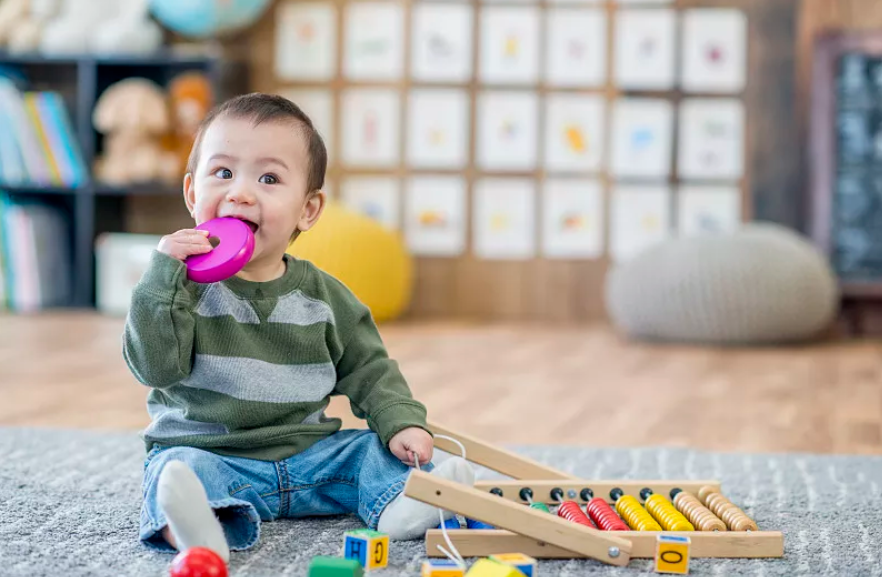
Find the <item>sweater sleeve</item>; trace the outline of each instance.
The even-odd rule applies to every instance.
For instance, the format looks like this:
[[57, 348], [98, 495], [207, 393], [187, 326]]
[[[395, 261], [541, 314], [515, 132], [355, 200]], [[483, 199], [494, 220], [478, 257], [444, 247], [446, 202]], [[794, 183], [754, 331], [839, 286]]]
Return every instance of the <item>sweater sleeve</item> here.
[[348, 333], [341, 357], [337, 363], [338, 382], [335, 391], [348, 397], [355, 417], [366, 419], [369, 428], [377, 433], [385, 446], [397, 432], [409, 427], [419, 427], [430, 433], [426, 421], [426, 408], [414, 399], [396, 361], [389, 357], [377, 328], [368, 310], [363, 305], [359, 305], [363, 310]]
[[123, 332], [123, 356], [129, 368], [137, 379], [145, 385], [159, 389], [171, 386], [188, 376], [191, 370], [195, 323], [192, 312], [192, 295], [184, 285], [186, 278], [186, 267], [182, 262], [158, 251], [154, 251], [148, 269], [134, 289]]

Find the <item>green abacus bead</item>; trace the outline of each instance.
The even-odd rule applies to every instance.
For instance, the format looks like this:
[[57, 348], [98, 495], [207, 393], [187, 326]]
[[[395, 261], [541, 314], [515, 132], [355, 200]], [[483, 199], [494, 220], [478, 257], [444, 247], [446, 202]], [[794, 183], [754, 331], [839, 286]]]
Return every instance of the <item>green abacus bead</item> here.
[[539, 502], [535, 502], [530, 505], [530, 508], [541, 510], [547, 513], [551, 512], [549, 508], [543, 503]]

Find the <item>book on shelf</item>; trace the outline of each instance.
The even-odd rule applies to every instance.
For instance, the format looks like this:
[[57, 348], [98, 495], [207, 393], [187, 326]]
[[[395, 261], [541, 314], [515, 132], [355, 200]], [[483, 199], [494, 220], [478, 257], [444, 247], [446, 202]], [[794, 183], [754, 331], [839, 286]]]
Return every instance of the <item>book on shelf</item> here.
[[9, 187], [22, 186], [46, 186], [75, 188], [88, 179], [88, 170], [68, 112], [61, 95], [52, 91], [21, 91], [8, 79], [0, 78], [0, 183]]
[[72, 298], [70, 234], [66, 215], [62, 209], [32, 198], [20, 199], [0, 191], [0, 307], [18, 312], [32, 312], [68, 304]]

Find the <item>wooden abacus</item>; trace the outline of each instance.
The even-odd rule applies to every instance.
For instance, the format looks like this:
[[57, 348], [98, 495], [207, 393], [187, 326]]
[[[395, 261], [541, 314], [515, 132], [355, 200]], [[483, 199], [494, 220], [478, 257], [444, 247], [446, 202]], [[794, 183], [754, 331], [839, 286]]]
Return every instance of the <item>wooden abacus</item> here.
[[[419, 501], [492, 525], [496, 529], [447, 529], [447, 536], [463, 557], [485, 557], [489, 555], [516, 552], [538, 558], [590, 558], [614, 565], [624, 566], [633, 558], [651, 558], [655, 556], [657, 537], [662, 534], [688, 536], [691, 541], [690, 554], [692, 558], [767, 558], [783, 556], [783, 534], [779, 531], [761, 531], [754, 521], [723, 495], [719, 481], [674, 480], [618, 481], [613, 480], [597, 481], [581, 480], [561, 471], [430, 422], [429, 427], [435, 434], [455, 438], [464, 446], [468, 460], [510, 477], [515, 480], [481, 481], [470, 488], [420, 471], [413, 471], [405, 487], [405, 494]], [[446, 544], [442, 530], [434, 529], [426, 532], [426, 551], [428, 556], [443, 556], [438, 547]], [[456, 443], [436, 436], [435, 447], [455, 455], [461, 453]], [[596, 528], [580, 508], [585, 506], [598, 527], [616, 524], [628, 530], [603, 530]], [[541, 505], [562, 505], [569, 503], [560, 515], [548, 514]], [[610, 504], [617, 504], [618, 513], [612, 513]]]

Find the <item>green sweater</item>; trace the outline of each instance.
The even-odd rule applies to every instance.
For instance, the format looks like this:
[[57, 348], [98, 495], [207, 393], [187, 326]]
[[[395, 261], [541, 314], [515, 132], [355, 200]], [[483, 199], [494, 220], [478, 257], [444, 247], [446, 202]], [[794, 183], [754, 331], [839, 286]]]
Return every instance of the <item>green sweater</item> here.
[[340, 282], [307, 261], [285, 255], [286, 273], [276, 281], [254, 282], [235, 277], [219, 283], [199, 284], [187, 280], [185, 263], [154, 250], [149, 267], [134, 290], [123, 336], [123, 356], [136, 378], [150, 388], [147, 407], [152, 421], [142, 435], [148, 450], [154, 445], [197, 447], [220, 454], [273, 461], [287, 458], [341, 429], [342, 421], [324, 416], [332, 395], [346, 395], [356, 417], [363, 418], [385, 445], [398, 431], [413, 425], [427, 430], [425, 406], [414, 400], [396, 362], [389, 358], [369, 310]]

